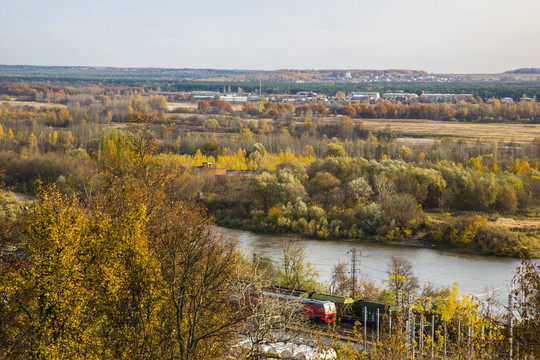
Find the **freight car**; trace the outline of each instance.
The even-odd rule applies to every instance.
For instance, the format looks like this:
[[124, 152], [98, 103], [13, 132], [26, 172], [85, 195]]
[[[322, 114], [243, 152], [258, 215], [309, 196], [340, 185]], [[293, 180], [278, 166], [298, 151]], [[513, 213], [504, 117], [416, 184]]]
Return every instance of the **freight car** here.
[[370, 326], [374, 325], [377, 321], [377, 316], [383, 317], [385, 314], [391, 316], [395, 315], [397, 307], [392, 305], [386, 305], [381, 303], [359, 300], [354, 302], [352, 308], [353, 320], [362, 322], [363, 324], [366, 319], [367, 321], [366, 325]]

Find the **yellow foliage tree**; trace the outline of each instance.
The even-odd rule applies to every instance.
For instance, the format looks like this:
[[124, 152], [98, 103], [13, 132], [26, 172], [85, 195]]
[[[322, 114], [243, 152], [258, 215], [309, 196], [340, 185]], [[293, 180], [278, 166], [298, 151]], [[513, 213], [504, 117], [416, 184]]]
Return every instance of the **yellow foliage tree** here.
[[37, 153], [38, 151], [38, 141], [34, 134], [32, 133], [31, 133], [28, 139], [28, 145], [30, 153]]
[[93, 329], [84, 323], [88, 295], [82, 284], [84, 270], [80, 261], [82, 239], [88, 233], [88, 224], [83, 210], [78, 207], [76, 199], [72, 197], [65, 197], [54, 191], [40, 191], [37, 203], [25, 227], [24, 232], [27, 240], [28, 262], [21, 271], [14, 269], [0, 280], [0, 292], [9, 298], [18, 300], [10, 303], [13, 315], [7, 337], [8, 344], [0, 344], [0, 354], [4, 357], [43, 359], [81, 359], [92, 358], [89, 339]]

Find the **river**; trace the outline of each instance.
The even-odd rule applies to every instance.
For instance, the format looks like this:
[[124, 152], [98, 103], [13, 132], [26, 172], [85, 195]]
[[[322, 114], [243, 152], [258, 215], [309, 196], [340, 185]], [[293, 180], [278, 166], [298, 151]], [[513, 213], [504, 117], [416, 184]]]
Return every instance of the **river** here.
[[[359, 261], [360, 277], [367, 277], [380, 286], [385, 286], [386, 273], [387, 265], [391, 256], [397, 256], [407, 259], [412, 263], [414, 275], [418, 278], [421, 287], [429, 282], [436, 287], [450, 287], [457, 281], [460, 294], [481, 295], [487, 292], [496, 289], [497, 298], [502, 299], [506, 297], [510, 289], [509, 284], [515, 273], [516, 268], [522, 263], [519, 259], [465, 254], [417, 247], [341, 240], [328, 240], [302, 239], [301, 242], [307, 254], [306, 262], [310, 262], [319, 273], [319, 282], [330, 281], [333, 266], [339, 262], [351, 263], [351, 250], [355, 247]], [[249, 255], [256, 252], [271, 259], [276, 267], [281, 264], [282, 252], [281, 242], [284, 236], [277, 235], [259, 234], [253, 232], [219, 227], [220, 230], [238, 241], [240, 249], [245, 253]]]

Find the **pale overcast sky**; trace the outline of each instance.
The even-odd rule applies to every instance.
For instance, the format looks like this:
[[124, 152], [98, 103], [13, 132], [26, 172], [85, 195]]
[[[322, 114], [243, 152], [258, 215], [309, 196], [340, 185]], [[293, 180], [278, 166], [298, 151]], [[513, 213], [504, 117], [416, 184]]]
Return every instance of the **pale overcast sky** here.
[[0, 5], [0, 64], [57, 65], [238, 69], [412, 69], [438, 73], [494, 73], [522, 67], [540, 67], [540, 0], [336, 0], [332, 1], [310, 0], [224, 0], [1, 0]]

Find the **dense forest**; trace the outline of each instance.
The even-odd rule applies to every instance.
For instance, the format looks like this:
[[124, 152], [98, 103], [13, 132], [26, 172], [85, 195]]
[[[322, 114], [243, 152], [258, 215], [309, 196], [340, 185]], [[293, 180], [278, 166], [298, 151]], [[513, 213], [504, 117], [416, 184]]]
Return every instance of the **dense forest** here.
[[[540, 108], [534, 101], [508, 105], [474, 99], [456, 102], [396, 104], [384, 101], [366, 105], [335, 100], [329, 103], [294, 104], [262, 101], [233, 105], [222, 99], [193, 101], [187, 93], [156, 94], [152, 84], [129, 82], [68, 82], [62, 81], [3, 81], [0, 86], [0, 179], [3, 189], [16, 192], [19, 199], [4, 190], [0, 198], [0, 245], [0, 357], [11, 358], [220, 358], [238, 333], [250, 334], [262, 310], [244, 298], [250, 291], [231, 280], [265, 281], [279, 286], [301, 286], [345, 295], [347, 286], [326, 287], [309, 277], [309, 265], [301, 252], [290, 246], [283, 259], [295, 258], [304, 283], [293, 285], [285, 262], [276, 268], [260, 255], [247, 259], [237, 252], [234, 242], [215, 232], [210, 224], [312, 237], [384, 242], [405, 242], [423, 246], [524, 258], [538, 256], [540, 245], [537, 226], [502, 226], [498, 220], [537, 220], [540, 203], [539, 141], [473, 143], [457, 138], [403, 145], [398, 142], [400, 135], [390, 128], [372, 132], [361, 120], [412, 117], [448, 122], [508, 122], [527, 125], [540, 120]], [[494, 326], [495, 317], [478, 315], [479, 304], [472, 299], [460, 298], [452, 288], [423, 293], [439, 300], [438, 311], [444, 320], [439, 326], [437, 353], [446, 356], [502, 356], [509, 342], [508, 333]], [[516, 324], [514, 347], [524, 355], [538, 356], [537, 334], [538, 312], [537, 265], [526, 261], [515, 280], [516, 313], [529, 320]], [[359, 353], [353, 348], [339, 348], [341, 358], [392, 358], [391, 350], [408, 352], [397, 332], [381, 341], [373, 353]], [[365, 283], [361, 297], [389, 303], [396, 301], [399, 285], [382, 290]], [[447, 337], [463, 333], [453, 327], [458, 320], [476, 335]], [[258, 357], [251, 350], [244, 354], [246, 358]], [[442, 341], [453, 349], [447, 355]], [[419, 300], [418, 309], [428, 305]], [[482, 329], [493, 330], [484, 337]], [[402, 279], [391, 273], [390, 280]]]

